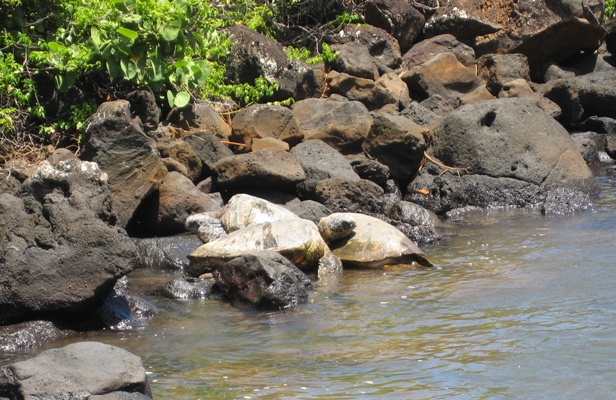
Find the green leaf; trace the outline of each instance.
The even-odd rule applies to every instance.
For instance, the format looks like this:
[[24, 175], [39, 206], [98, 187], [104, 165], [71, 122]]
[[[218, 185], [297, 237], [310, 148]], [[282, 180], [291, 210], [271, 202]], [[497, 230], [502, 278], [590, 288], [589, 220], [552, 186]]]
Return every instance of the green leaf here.
[[51, 51], [62, 53], [66, 52], [66, 47], [60, 43], [54, 42], [48, 42], [47, 45]]
[[133, 80], [137, 74], [138, 70], [138, 67], [136, 62], [131, 59], [121, 59], [120, 62], [120, 66], [124, 75], [124, 78], [128, 80]]
[[174, 99], [174, 105], [177, 107], [181, 108], [185, 106], [189, 103], [191, 98], [189, 93], [183, 91], [177, 93]]
[[181, 29], [182, 24], [178, 17], [172, 20], [162, 29], [161, 34], [164, 39], [170, 42], [174, 41], [177, 39]]
[[172, 108], [174, 107], [174, 96], [171, 90], [167, 90], [167, 98], [169, 106]]
[[95, 27], [92, 27], [90, 31], [92, 41], [97, 48], [100, 48], [102, 44], [102, 40], [101, 39], [99, 30]]
[[108, 72], [111, 77], [115, 79], [120, 78], [122, 74], [122, 72], [119, 65], [117, 61], [109, 59], [106, 63], [107, 69]]
[[119, 27], [116, 31], [116, 32], [125, 37], [129, 39], [134, 40], [138, 38], [139, 36], [137, 32], [133, 30], [123, 27]]

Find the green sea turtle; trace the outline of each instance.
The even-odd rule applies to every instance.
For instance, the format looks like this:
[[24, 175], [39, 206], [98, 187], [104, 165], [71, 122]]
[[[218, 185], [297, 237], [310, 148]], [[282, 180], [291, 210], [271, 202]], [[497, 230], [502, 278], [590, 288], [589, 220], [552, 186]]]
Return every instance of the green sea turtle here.
[[185, 223], [185, 227], [189, 231], [197, 233], [200, 239], [205, 243], [224, 237], [228, 233], [253, 225], [282, 220], [299, 219], [300, 217], [282, 206], [275, 204], [263, 199], [246, 194], [235, 194], [228, 202], [225, 206], [218, 210], [195, 214], [188, 217]]
[[314, 222], [298, 218], [268, 222], [248, 226], [230, 233], [226, 236], [200, 246], [188, 256], [190, 262], [186, 270], [189, 275], [197, 276], [217, 268], [233, 258], [263, 250], [273, 250], [284, 256], [300, 269], [318, 269], [319, 278], [339, 274], [342, 268], [340, 260], [332, 254]]
[[348, 237], [330, 244], [332, 253], [340, 258], [343, 264], [352, 266], [378, 268], [386, 265], [409, 264], [416, 262], [422, 266], [431, 267], [432, 264], [416, 244], [403, 233], [388, 223], [371, 216], [355, 213], [335, 213], [320, 220], [319, 225], [329, 226], [332, 220], [338, 219], [344, 216], [351, 217], [355, 220], [356, 226]]

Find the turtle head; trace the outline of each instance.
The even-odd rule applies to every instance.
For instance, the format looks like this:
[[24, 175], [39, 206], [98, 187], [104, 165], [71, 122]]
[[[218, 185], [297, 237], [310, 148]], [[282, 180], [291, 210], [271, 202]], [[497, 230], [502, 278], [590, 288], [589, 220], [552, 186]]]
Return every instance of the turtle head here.
[[326, 242], [330, 242], [345, 238], [351, 234], [356, 226], [355, 218], [350, 213], [336, 213], [320, 219], [318, 226], [320, 234]]

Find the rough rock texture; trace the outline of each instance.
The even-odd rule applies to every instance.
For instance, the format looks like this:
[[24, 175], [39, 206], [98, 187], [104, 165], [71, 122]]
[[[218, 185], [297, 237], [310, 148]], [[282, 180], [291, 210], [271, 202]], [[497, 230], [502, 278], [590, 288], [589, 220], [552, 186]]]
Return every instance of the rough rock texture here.
[[339, 34], [331, 39], [332, 42], [346, 42], [351, 40], [364, 45], [367, 47], [374, 63], [380, 68], [395, 68], [399, 66], [401, 61], [401, 56], [400, 47], [396, 39], [383, 29], [369, 25], [362, 25], [358, 26], [350, 24], [345, 27]]
[[266, 149], [255, 152], [227, 157], [218, 161], [213, 167], [216, 172], [217, 180], [217, 184], [222, 187], [231, 188], [247, 187], [270, 188], [276, 188], [283, 189], [288, 188], [302, 181], [306, 178], [303, 168], [295, 156], [288, 152], [275, 149]]
[[338, 72], [361, 78], [376, 80], [378, 76], [378, 71], [376, 66], [373, 61], [370, 53], [368, 47], [357, 42], [349, 42], [341, 45], [332, 45], [332, 51], [339, 52], [335, 60], [331, 63], [331, 67]]
[[213, 272], [214, 277], [218, 286], [227, 297], [234, 301], [246, 302], [259, 308], [274, 309], [288, 308], [306, 302], [308, 298], [308, 292], [311, 287], [310, 279], [301, 271], [289, 261], [278, 253], [271, 251], [264, 251], [240, 257], [228, 262]]
[[355, 101], [337, 101], [321, 99], [306, 99], [293, 104], [292, 109], [305, 135], [305, 140], [320, 139], [340, 151], [345, 152], [359, 152], [361, 144], [368, 133], [373, 119], [368, 110], [362, 103]]
[[127, 94], [126, 99], [130, 104], [131, 109], [135, 110], [135, 114], [139, 117], [145, 131], [148, 132], [156, 129], [161, 119], [162, 112], [156, 103], [156, 99], [152, 91], [148, 88], [136, 90]]
[[209, 132], [219, 138], [228, 138], [231, 133], [231, 128], [219, 114], [206, 101], [198, 100], [192, 103], [192, 107], [174, 108], [167, 117], [167, 121], [187, 131], [200, 130]]
[[374, 110], [379, 109], [388, 104], [397, 104], [398, 100], [393, 94], [388, 91], [381, 85], [377, 85], [373, 79], [361, 78], [344, 73], [339, 73], [335, 71], [331, 71], [327, 76], [328, 94], [339, 94], [352, 101], [358, 101], [364, 104], [368, 110]]
[[526, 56], [522, 54], [489, 54], [481, 57], [477, 60], [478, 73], [478, 77], [485, 81], [487, 89], [496, 97], [505, 83], [518, 79], [524, 79], [530, 82], [530, 72]]
[[[376, 82], [377, 86], [382, 88], [392, 96], [396, 101], [395, 103], [391, 103], [391, 105], [397, 105], [396, 111], [407, 108], [411, 102], [408, 87], [405, 82], [401, 79], [397, 73], [393, 72], [389, 72], [382, 75]], [[385, 105], [386, 107], [389, 103]]]
[[589, 74], [567, 79], [551, 81], [545, 86], [544, 96], [558, 104], [563, 111], [563, 116], [568, 118], [567, 122], [572, 125], [577, 125], [580, 121], [592, 116], [616, 118], [616, 71], [603, 71]]
[[302, 166], [305, 172], [307, 181], [318, 181], [329, 178], [339, 178], [353, 180], [359, 180], [360, 178], [354, 171], [348, 160], [332, 147], [320, 140], [308, 140], [294, 147], [291, 152], [298, 160]]
[[363, 157], [362, 155], [357, 157], [354, 157], [349, 160], [353, 169], [361, 179], [369, 180], [383, 187], [390, 177], [390, 171], [388, 166], [376, 160]]
[[[193, 182], [198, 180], [202, 173], [202, 162], [190, 145], [183, 140], [175, 139], [160, 139], [156, 142], [156, 146], [162, 158], [171, 158], [180, 164], [181, 173], [187, 177]], [[168, 167], [167, 170], [174, 170]]]
[[55, 168], [45, 161], [38, 166], [31, 178], [24, 183], [17, 195], [0, 193], [0, 263], [3, 267], [0, 276], [0, 320], [4, 322], [19, 319], [26, 319], [45, 312], [73, 312], [87, 309], [99, 303], [110, 291], [117, 280], [139, 265], [135, 247], [119, 224], [112, 208], [112, 196], [106, 184], [107, 175], [101, 172], [96, 164], [77, 160], [69, 160], [58, 164]]
[[320, 181], [315, 187], [313, 195], [316, 201], [320, 202], [333, 212], [358, 212], [377, 213], [381, 211], [384, 193], [383, 189], [373, 182], [366, 180], [353, 181], [342, 179], [336, 179], [333, 178]]
[[427, 147], [423, 135], [428, 133], [426, 129], [416, 124], [407, 118], [400, 116], [380, 115], [375, 118], [368, 135], [362, 146], [365, 153], [371, 157], [388, 166], [392, 177], [401, 180], [407, 180], [411, 178], [417, 173]]
[[202, 167], [202, 172], [198, 180], [202, 180], [214, 174], [213, 166], [216, 162], [225, 157], [232, 156], [233, 152], [228, 147], [222, 143], [218, 137], [211, 133], [206, 131], [196, 131], [185, 137], [184, 136], [184, 141], [188, 143], [201, 161]]
[[475, 53], [473, 48], [459, 41], [452, 34], [443, 34], [423, 40], [417, 43], [408, 51], [402, 57], [402, 69], [410, 69], [416, 66], [424, 63], [441, 53], [450, 53], [454, 54], [460, 63], [467, 67], [472, 67], [473, 72], [475, 67]]
[[82, 342], [69, 345], [61, 348], [44, 351], [35, 357], [28, 360], [14, 363], [0, 369], [0, 397], [15, 399], [86, 399], [92, 395], [101, 395], [116, 391], [122, 391], [130, 393], [140, 393], [151, 397], [144, 367], [140, 358], [118, 347], [95, 342]]
[[413, 44], [422, 32], [425, 22], [424, 16], [416, 9], [404, 0], [371, 0], [365, 3], [365, 19], [368, 24], [384, 29], [397, 39], [402, 53], [406, 52]]
[[157, 189], [167, 172], [159, 154], [152, 142], [144, 133], [136, 120], [132, 118], [129, 103], [124, 100], [103, 103], [91, 118], [85, 130], [84, 138], [81, 150], [81, 159], [97, 162], [102, 170], [109, 175], [109, 187], [113, 196], [114, 209], [122, 226], [126, 226], [141, 201]]
[[472, 91], [485, 84], [482, 80], [457, 60], [456, 56], [450, 53], [441, 53], [424, 63], [415, 67], [401, 75], [402, 80], [406, 82], [409, 87], [409, 91], [412, 99], [418, 101], [422, 101], [434, 95], [439, 95], [447, 99], [453, 100], [458, 99], [463, 95]]
[[286, 107], [274, 105], [255, 104], [240, 110], [234, 117], [232, 124], [232, 134], [229, 139], [230, 141], [243, 143], [250, 149], [253, 145], [253, 140], [267, 138], [275, 138], [283, 141], [293, 146], [301, 142], [304, 136], [302, 131], [291, 110]]
[[612, 18], [604, 25], [606, 32], [605, 42], [607, 49], [610, 54], [615, 55], [616, 53], [616, 19]]
[[[436, 212], [443, 212], [449, 209], [469, 205], [487, 207], [492, 205], [505, 206], [509, 205], [524, 206], [539, 204], [545, 201], [547, 193], [557, 188], [562, 188], [588, 196], [594, 189], [592, 174], [566, 131], [546, 113], [527, 100], [514, 98], [489, 101], [461, 107], [444, 118], [433, 130], [433, 155], [448, 166], [468, 168], [467, 172], [458, 176], [455, 172], [438, 177], [425, 172], [409, 186], [410, 199]], [[430, 196], [412, 195], [417, 189], [429, 189]]]
[[212, 291], [214, 282], [213, 280], [209, 280], [197, 278], [176, 278], [173, 280], [168, 282], [160, 289], [159, 293], [164, 296], [171, 299], [188, 300], [205, 300], [212, 296]]
[[201, 240], [195, 235], [181, 235], [181, 236], [135, 239], [134, 240], [140, 259], [142, 268], [162, 270], [182, 270], [188, 263], [187, 255], [191, 253], [196, 248], [202, 244]]
[[302, 62], [288, 59], [281, 44], [242, 25], [235, 25], [228, 30], [232, 45], [226, 66], [227, 77], [230, 83], [248, 83], [253, 84], [256, 77], [263, 76], [270, 83], [278, 82], [279, 87], [270, 100], [282, 100], [291, 97], [299, 100], [317, 95], [319, 86], [315, 78], [315, 73], [309, 66]]
[[409, 106], [400, 112], [400, 115], [404, 116], [421, 126], [428, 128], [439, 120], [439, 115], [427, 108], [423, 105], [416, 101], [412, 101]]
[[599, 23], [603, 7], [600, 0], [541, 1], [525, 0], [514, 2], [500, 0], [488, 2], [477, 0], [453, 0], [441, 5], [438, 10], [426, 23], [425, 33], [428, 37], [445, 33], [449, 33], [473, 46], [478, 56], [490, 53], [522, 53], [529, 57], [530, 65], [538, 65], [547, 61], [562, 61], [578, 51], [598, 48], [605, 32]]

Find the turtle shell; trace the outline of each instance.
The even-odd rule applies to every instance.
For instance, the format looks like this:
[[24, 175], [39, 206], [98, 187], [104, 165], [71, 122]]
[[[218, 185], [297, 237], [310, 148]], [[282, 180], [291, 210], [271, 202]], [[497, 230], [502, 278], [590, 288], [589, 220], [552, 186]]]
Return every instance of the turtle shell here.
[[197, 276], [209, 270], [214, 269], [226, 262], [237, 257], [263, 250], [273, 250], [284, 256], [301, 269], [317, 267], [319, 261], [328, 250], [327, 246], [314, 223], [310, 221], [298, 218], [281, 221], [275, 221], [246, 227], [233, 232], [226, 236], [200, 246], [188, 256], [190, 262], [185, 272]]
[[[425, 255], [413, 241], [392, 225], [377, 218], [357, 213], [344, 213], [352, 215], [355, 220], [356, 224], [352, 234], [346, 238], [331, 244], [330, 247], [334, 255], [338, 256], [345, 265], [351, 265], [376, 268], [387, 265], [419, 263], [424, 266], [433, 266]], [[336, 213], [331, 216], [334, 216], [342, 213]]]
[[221, 222], [225, 230], [229, 233], [251, 225], [261, 224], [275, 221], [295, 219], [301, 219], [297, 215], [282, 206], [275, 204], [263, 199], [246, 194], [236, 194], [229, 200], [221, 217]]

